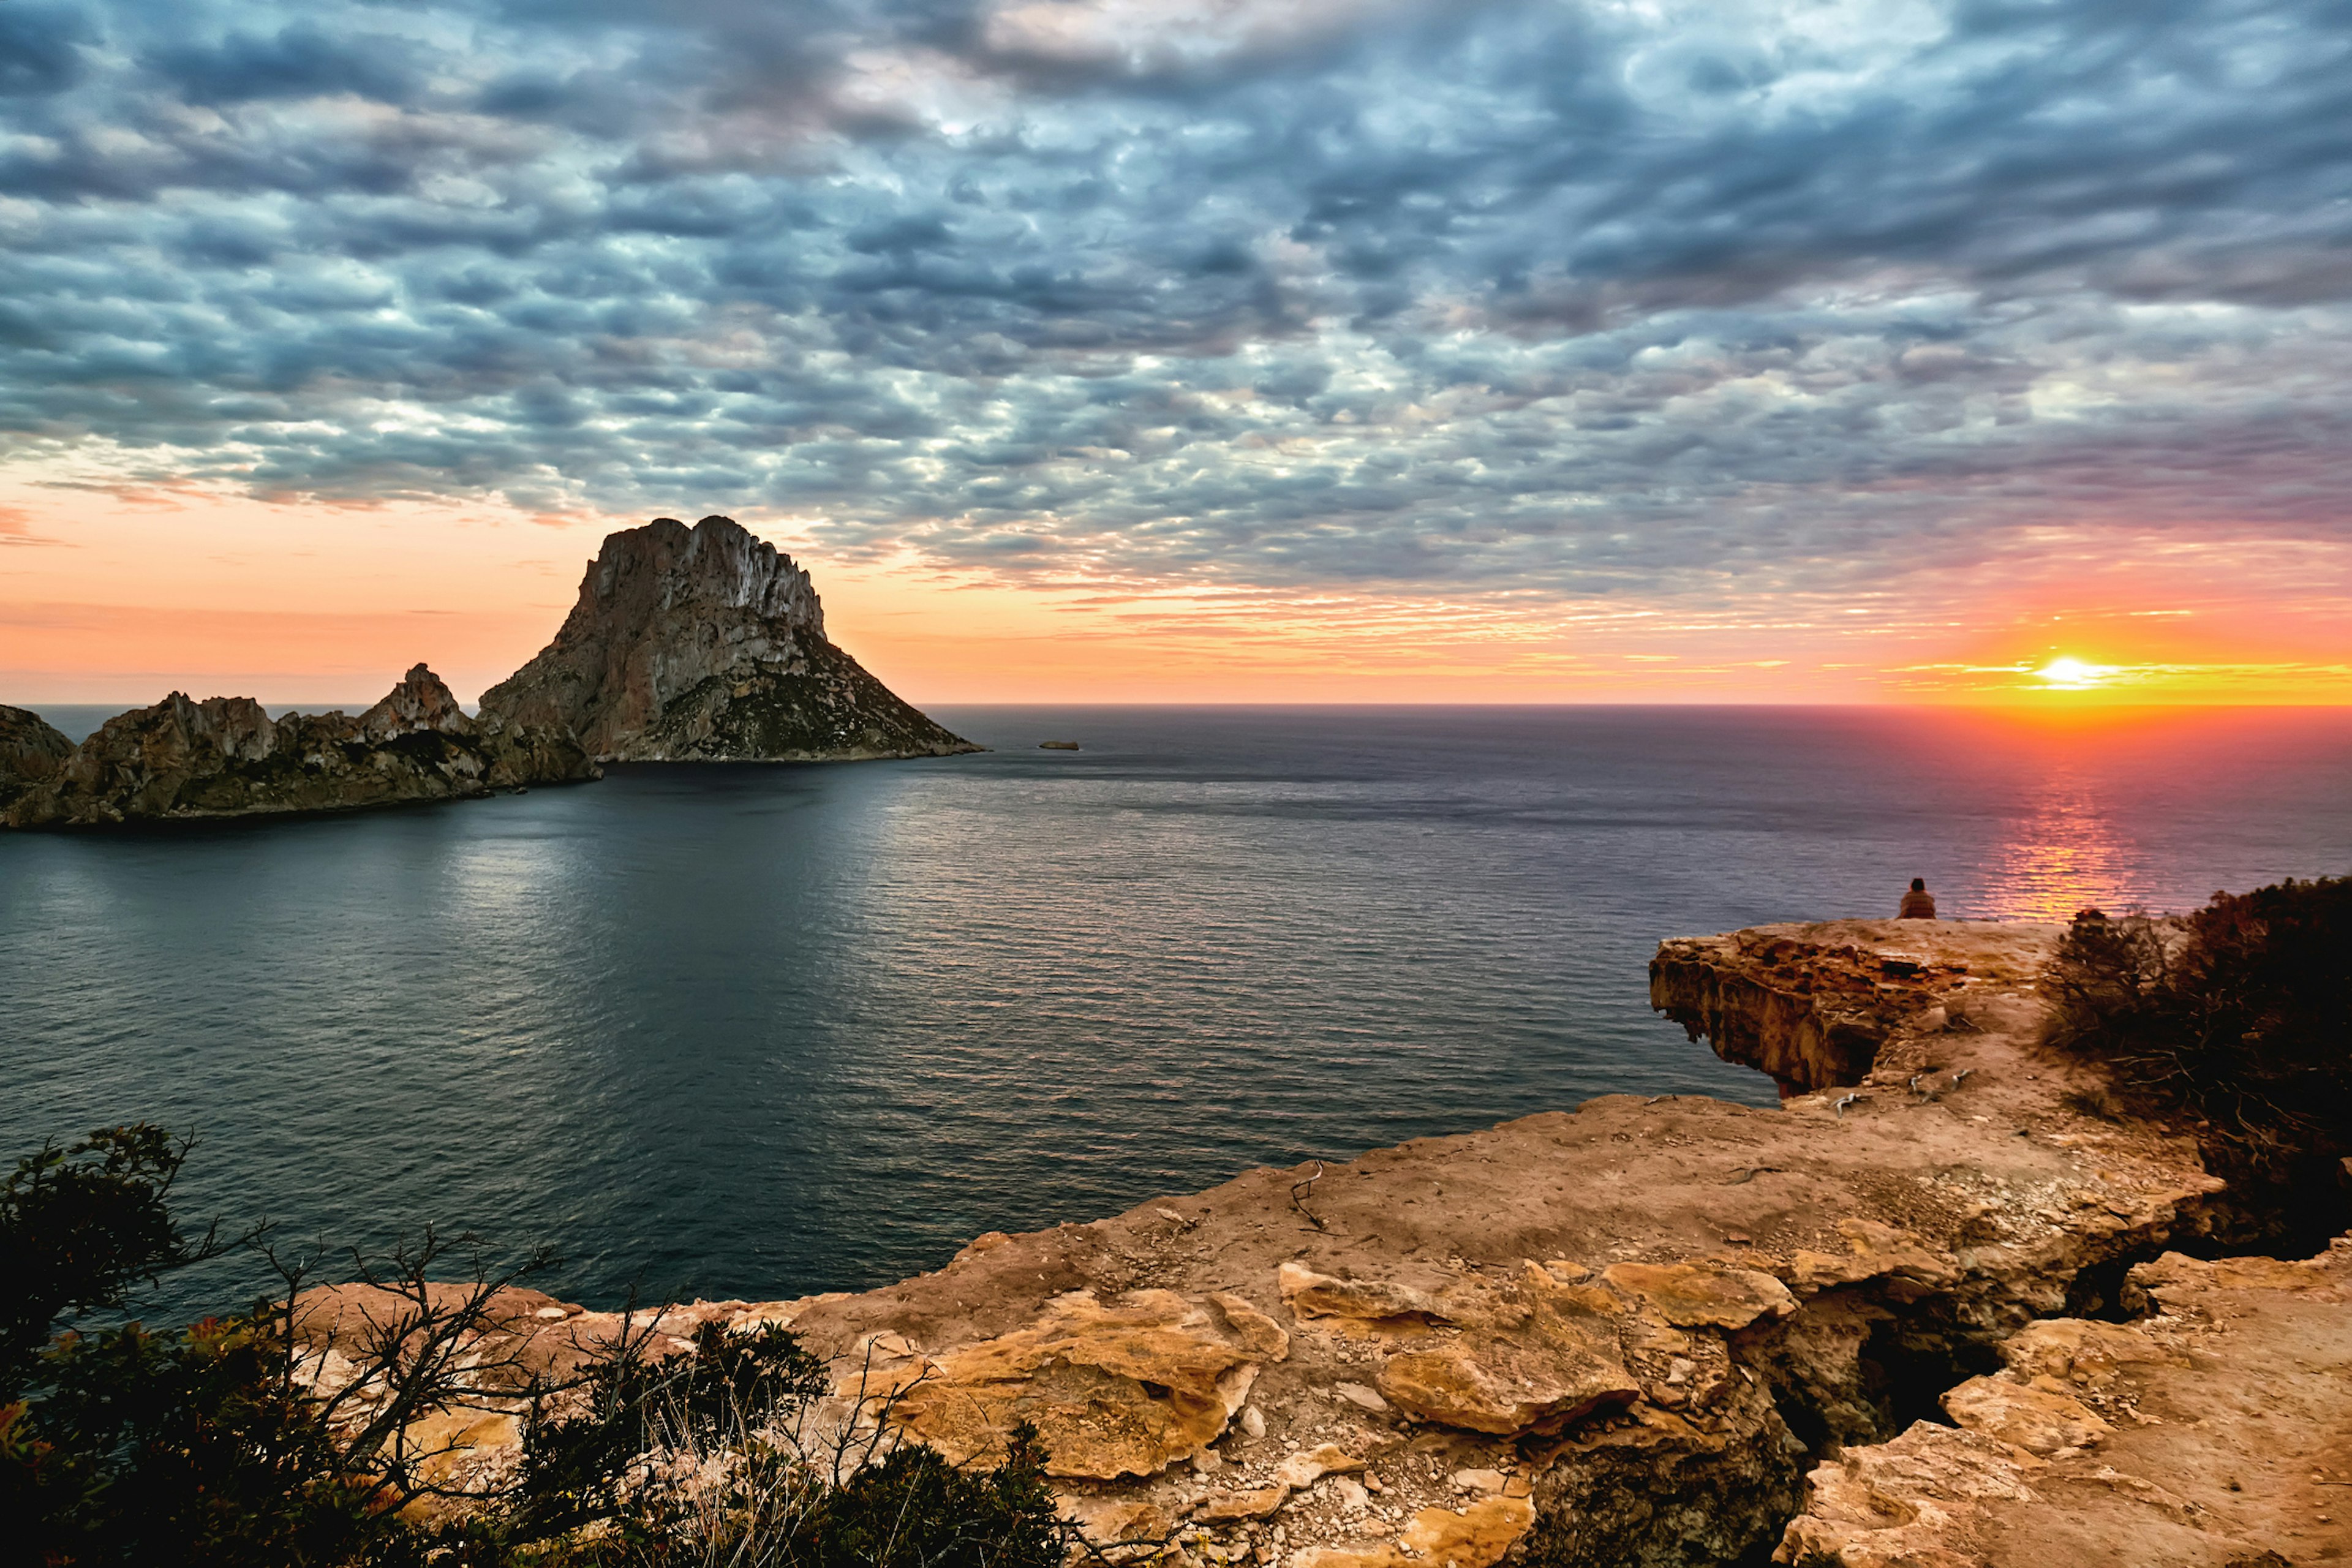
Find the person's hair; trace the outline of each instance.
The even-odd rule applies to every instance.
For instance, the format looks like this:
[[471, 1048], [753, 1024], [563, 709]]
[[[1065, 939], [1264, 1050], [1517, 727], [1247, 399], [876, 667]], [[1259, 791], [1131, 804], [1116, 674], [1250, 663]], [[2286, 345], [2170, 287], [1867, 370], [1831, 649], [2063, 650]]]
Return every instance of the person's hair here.
[[1915, 877], [1911, 882], [1911, 889], [1915, 891], [1925, 891], [1924, 879]]

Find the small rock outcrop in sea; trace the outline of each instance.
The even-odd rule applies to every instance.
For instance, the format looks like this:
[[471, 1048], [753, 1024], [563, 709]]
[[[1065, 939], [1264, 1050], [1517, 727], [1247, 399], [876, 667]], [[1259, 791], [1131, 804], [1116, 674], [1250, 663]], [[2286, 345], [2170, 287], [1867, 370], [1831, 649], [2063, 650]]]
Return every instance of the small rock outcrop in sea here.
[[[355, 718], [339, 711], [272, 720], [252, 698], [191, 699], [176, 691], [154, 706], [117, 715], [60, 760], [47, 776], [19, 789], [0, 820], [11, 827], [73, 827], [343, 810], [486, 795], [499, 788], [594, 778], [594, 765], [566, 730], [470, 719], [438, 678], [419, 663], [383, 700]], [[26, 768], [13, 757], [0, 767]]]
[[72, 742], [34, 712], [0, 704], [0, 813], [4, 813], [18, 796], [52, 780], [74, 750]]
[[730, 519], [713, 515], [690, 528], [672, 518], [609, 535], [583, 577], [577, 602], [553, 641], [517, 673], [483, 695], [482, 712], [505, 722], [568, 728], [600, 759], [635, 761], [844, 760], [946, 755], [982, 750], [940, 727], [891, 692], [825, 637], [822, 609], [807, 573]]

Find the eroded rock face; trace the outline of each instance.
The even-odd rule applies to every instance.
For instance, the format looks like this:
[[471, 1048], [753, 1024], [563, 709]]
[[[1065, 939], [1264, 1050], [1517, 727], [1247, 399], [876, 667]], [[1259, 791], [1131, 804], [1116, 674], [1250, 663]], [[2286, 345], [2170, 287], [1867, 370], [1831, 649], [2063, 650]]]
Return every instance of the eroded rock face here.
[[596, 770], [567, 731], [520, 724], [478, 723], [463, 713], [446, 686], [420, 663], [377, 704], [358, 716], [291, 714], [275, 721], [250, 698], [212, 698], [200, 702], [176, 692], [152, 707], [117, 715], [71, 752], [46, 780], [22, 791], [5, 810], [8, 826], [63, 828], [343, 810], [485, 795], [498, 789], [592, 778]]
[[1289, 1336], [1240, 1297], [1220, 1292], [1198, 1300], [1165, 1289], [1146, 1289], [1105, 1303], [1088, 1289], [1052, 1300], [1034, 1321], [1009, 1333], [933, 1355], [913, 1353], [893, 1339], [882, 1362], [861, 1356], [855, 1387], [842, 1392], [895, 1399], [892, 1419], [961, 1465], [1001, 1456], [1012, 1427], [1024, 1420], [1037, 1426], [1052, 1476], [1101, 1479], [1152, 1475], [1201, 1452], [1223, 1435], [1262, 1367], [1286, 1355]]
[[898, 699], [825, 637], [821, 605], [805, 571], [729, 519], [713, 515], [690, 528], [672, 518], [609, 535], [583, 578], [576, 604], [552, 642], [515, 675], [483, 695], [482, 713], [503, 722], [569, 728], [599, 758], [633, 761], [813, 760], [944, 755], [978, 750]]
[[4, 812], [18, 796], [53, 779], [74, 749], [71, 742], [33, 712], [0, 704], [0, 812]]
[[[2183, 1320], [2218, 1301], [2302, 1302], [2287, 1353], [2328, 1370], [2263, 1394], [2318, 1429], [2316, 1390], [2338, 1388], [2346, 1335], [2322, 1347], [2317, 1306], [2336, 1285], [2300, 1264], [2128, 1265], [2201, 1235], [2218, 1183], [2187, 1135], [2084, 1113], [2101, 1083], [2041, 1047], [2037, 976], [2056, 929], [1853, 921], [1816, 929], [1817, 952], [1792, 958], [1779, 933], [1689, 943], [1719, 998], [1771, 992], [1800, 972], [1821, 992], [1881, 997], [1870, 1067], [1849, 1089], [1792, 1095], [1774, 1111], [1693, 1098], [1612, 1096], [1481, 1131], [1282, 1171], [1264, 1170], [1091, 1224], [979, 1238], [938, 1271], [857, 1295], [675, 1308], [678, 1321], [785, 1322], [839, 1369], [867, 1369], [910, 1394], [893, 1416], [954, 1456], [982, 1463], [1022, 1417], [1043, 1426], [1067, 1513], [1118, 1560], [1297, 1568], [1666, 1568], [1817, 1552], [1844, 1564], [1965, 1563], [2066, 1466], [2062, 1504], [2164, 1509], [2176, 1468], [2217, 1462], [2205, 1447], [2126, 1465], [2114, 1455], [2198, 1419], [2130, 1405], [2134, 1389], [2201, 1352], [2160, 1328], [2091, 1319], [2150, 1299]], [[1733, 1009], [1772, 1060], [1805, 1059], [1758, 1014]], [[2295, 1458], [2352, 1481], [2352, 1456]], [[2155, 1551], [2122, 1561], [2225, 1563]], [[2089, 1560], [2042, 1552], [2019, 1568]]]
[[2246, 1258], [2203, 1262], [2173, 1253], [2131, 1271], [2156, 1312], [2132, 1324], [2060, 1318], [2035, 1322], [2003, 1343], [2004, 1370], [1958, 1384], [1943, 1400], [1957, 1426], [1918, 1422], [1885, 1444], [1850, 1447], [1811, 1474], [1810, 1501], [1788, 1528], [1775, 1561], [1817, 1568], [2046, 1568], [2054, 1563], [2116, 1562], [2211, 1568], [2334, 1560], [2352, 1553], [2352, 1335], [2344, 1331], [2352, 1295], [2352, 1237], [2314, 1260]]
[[1664, 942], [1650, 967], [1652, 1005], [1684, 1026], [1691, 1039], [1706, 1038], [1720, 1058], [1769, 1073], [1788, 1095], [1862, 1083], [1889, 1037], [1907, 1027], [1946, 1028], [1956, 1016], [1968, 1024], [1965, 1004], [1948, 1005], [1954, 993], [1978, 992], [1990, 999], [2003, 988], [2032, 983], [2061, 928], [2020, 922], [1847, 921], [1761, 927], [1717, 937], [1678, 939]]

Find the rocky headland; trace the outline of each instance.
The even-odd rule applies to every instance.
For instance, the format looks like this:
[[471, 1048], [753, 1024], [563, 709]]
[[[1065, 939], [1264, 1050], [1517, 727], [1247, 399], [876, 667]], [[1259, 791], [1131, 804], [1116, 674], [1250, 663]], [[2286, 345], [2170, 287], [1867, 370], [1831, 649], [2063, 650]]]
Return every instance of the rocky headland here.
[[[378, 703], [361, 713], [290, 714], [275, 721], [251, 698], [213, 698], [198, 702], [177, 691], [153, 706], [118, 715], [61, 757], [54, 757], [58, 731], [12, 743], [0, 766], [24, 780], [0, 817], [10, 827], [84, 827], [338, 811], [484, 795], [493, 791], [593, 778], [598, 771], [567, 730], [469, 718], [438, 678], [420, 663]], [[26, 756], [55, 762], [36, 779]]]
[[568, 727], [601, 760], [649, 761], [845, 760], [940, 756], [980, 751], [897, 697], [825, 636], [822, 607], [807, 573], [730, 519], [711, 515], [690, 528], [672, 518], [610, 535], [583, 577], [576, 604], [552, 642], [512, 677], [483, 695], [482, 713], [503, 721]]
[[5, 813], [19, 797], [51, 782], [75, 749], [73, 743], [61, 732], [30, 711], [0, 704], [0, 821], [5, 821]]
[[[1727, 1056], [1773, 1071], [1787, 1096], [1778, 1110], [1694, 1098], [1623, 1096], [1335, 1163], [1260, 1171], [1092, 1223], [977, 1238], [943, 1268], [881, 1289], [769, 1302], [697, 1302], [662, 1310], [658, 1330], [680, 1347], [699, 1324], [789, 1326], [835, 1368], [835, 1420], [888, 1420], [961, 1462], [987, 1461], [1021, 1420], [1039, 1428], [1065, 1510], [1113, 1560], [1352, 1568], [1797, 1563], [1811, 1568], [2041, 1568], [2090, 1562], [2237, 1568], [2328, 1561], [2352, 1551], [2351, 1237], [2305, 1261], [2226, 1257], [2233, 1196], [2205, 1167], [2193, 1130], [2105, 1112], [2100, 1068], [2047, 1047], [2042, 976], [2060, 929], [1990, 922], [1834, 921], [1664, 943], [1652, 967], [1653, 1003]], [[499, 1346], [551, 1365], [614, 1342], [624, 1320], [517, 1289], [500, 1306]], [[518, 1430], [492, 1404], [461, 1413], [457, 1468], [510, 1464]], [[305, 1301], [307, 1330], [323, 1343], [368, 1293], [342, 1287]]]
[[0, 827], [56, 829], [341, 811], [480, 796], [500, 789], [600, 778], [599, 761], [822, 761], [940, 756], [981, 751], [902, 700], [825, 637], [821, 605], [807, 572], [729, 519], [712, 516], [690, 529], [670, 518], [607, 536], [556, 639], [467, 716], [442, 682], [419, 663], [383, 700], [354, 719], [339, 712], [271, 720], [252, 698], [192, 699], [182, 693], [112, 719], [77, 747], [35, 714], [0, 705]]

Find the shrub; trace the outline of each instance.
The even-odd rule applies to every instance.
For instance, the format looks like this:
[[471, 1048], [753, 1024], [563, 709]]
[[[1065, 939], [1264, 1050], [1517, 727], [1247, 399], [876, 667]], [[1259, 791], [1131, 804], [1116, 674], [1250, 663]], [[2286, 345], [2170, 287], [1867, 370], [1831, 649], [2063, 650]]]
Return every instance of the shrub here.
[[525, 1473], [506, 1524], [517, 1536], [539, 1538], [601, 1526], [573, 1550], [576, 1562], [620, 1568], [676, 1568], [720, 1563], [795, 1568], [1050, 1568], [1063, 1563], [1066, 1543], [1033, 1428], [1017, 1428], [1003, 1462], [986, 1474], [960, 1471], [926, 1446], [903, 1442], [885, 1425], [830, 1425], [812, 1419], [831, 1382], [823, 1364], [782, 1329], [734, 1335], [709, 1323], [698, 1330], [691, 1351], [648, 1362], [626, 1345], [591, 1372], [584, 1413], [533, 1423], [527, 1432]]
[[2352, 1151], [2352, 877], [2283, 882], [2242, 895], [2217, 893], [2207, 906], [2178, 921], [2084, 910], [2073, 921], [2046, 980], [2059, 1005], [2053, 1039], [2062, 1047], [2103, 1059], [2114, 1068], [2117, 1090], [2148, 1108], [2193, 1117], [2214, 1168], [2238, 1184], [2269, 1190], [2289, 1229], [2330, 1226], [2339, 1192], [2335, 1163]]
[[87, 1315], [121, 1310], [137, 1286], [217, 1251], [216, 1231], [190, 1240], [171, 1218], [168, 1196], [189, 1147], [143, 1124], [103, 1130], [66, 1149], [51, 1144], [22, 1161], [0, 1187], [0, 1514], [11, 1523], [0, 1557], [49, 1564], [178, 1563], [302, 1564], [347, 1561], [371, 1530], [364, 1489], [350, 1485], [319, 1412], [272, 1374], [283, 1354], [250, 1319], [208, 1320], [177, 1333], [152, 1333], [135, 1321], [75, 1331]]
[[[245, 1313], [158, 1334], [132, 1321], [79, 1332], [84, 1316], [125, 1309], [138, 1285], [219, 1249], [215, 1230], [189, 1240], [170, 1218], [169, 1193], [188, 1149], [144, 1124], [107, 1130], [68, 1148], [44, 1147], [0, 1184], [0, 1563], [215, 1565], [224, 1568], [675, 1568], [723, 1563], [758, 1568], [1059, 1568], [1066, 1545], [1033, 1432], [1023, 1429], [993, 1471], [964, 1472], [883, 1424], [825, 1427], [811, 1419], [831, 1384], [824, 1365], [780, 1329], [737, 1336], [706, 1325], [688, 1351], [652, 1359], [653, 1322], [566, 1376], [533, 1372], [497, 1346], [499, 1291], [544, 1258], [499, 1275], [476, 1264], [470, 1286], [433, 1282], [448, 1246], [433, 1233], [379, 1268], [355, 1255], [352, 1270], [373, 1292], [362, 1328], [331, 1342], [351, 1374], [327, 1388], [304, 1375], [324, 1349], [297, 1302], [313, 1253], [289, 1262], [248, 1236], [279, 1270], [286, 1290]], [[525, 1414], [522, 1463], [473, 1482], [442, 1479], [407, 1435], [418, 1416], [495, 1399]]]

